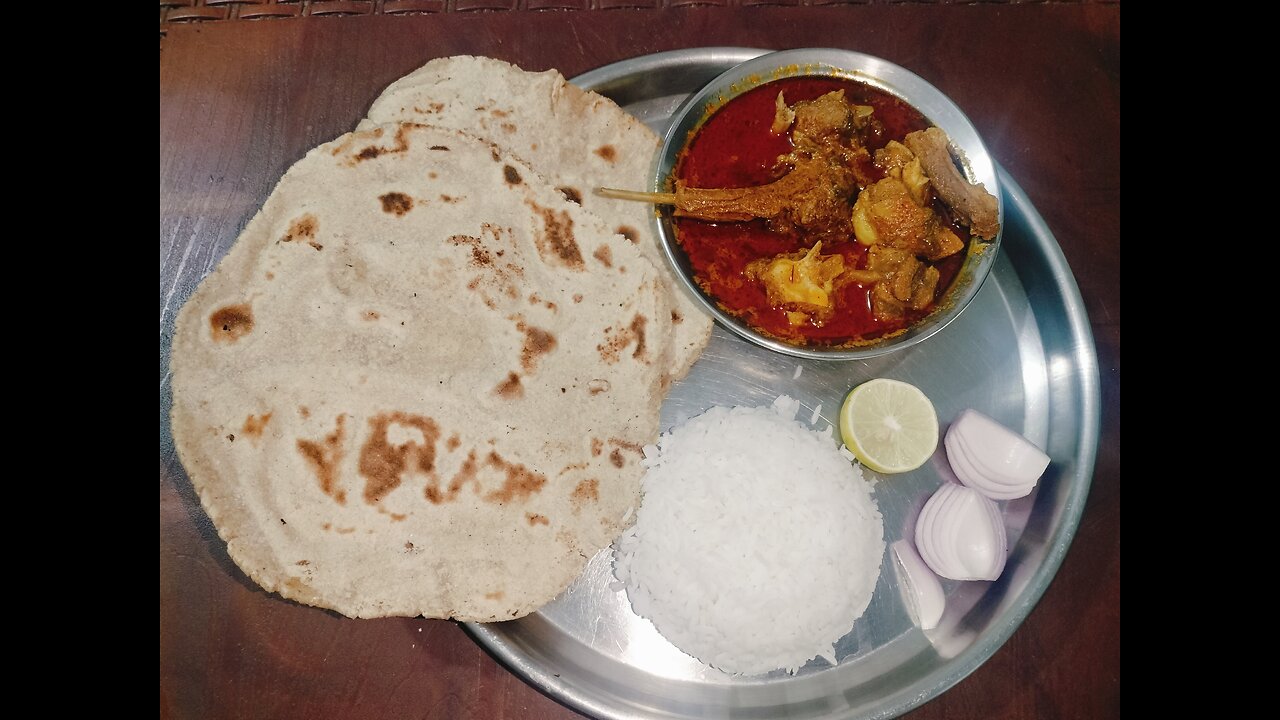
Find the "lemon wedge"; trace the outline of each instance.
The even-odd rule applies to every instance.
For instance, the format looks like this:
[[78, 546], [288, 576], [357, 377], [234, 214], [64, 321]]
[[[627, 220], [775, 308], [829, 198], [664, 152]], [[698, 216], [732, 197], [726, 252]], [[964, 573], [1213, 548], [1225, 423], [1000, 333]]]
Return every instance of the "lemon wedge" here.
[[892, 474], [913, 470], [924, 464], [934, 453], [938, 440], [938, 424], [936, 412], [929, 398], [915, 386], [901, 381], [881, 378], [868, 381], [854, 388], [847, 396], [841, 408], [839, 426], [844, 443], [863, 465], [879, 473]]

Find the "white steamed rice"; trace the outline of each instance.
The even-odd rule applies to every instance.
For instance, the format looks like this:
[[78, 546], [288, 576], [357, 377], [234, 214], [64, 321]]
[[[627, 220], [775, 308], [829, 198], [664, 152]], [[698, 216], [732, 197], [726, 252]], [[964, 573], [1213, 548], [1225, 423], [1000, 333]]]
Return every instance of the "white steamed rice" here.
[[834, 645], [866, 610], [876, 587], [885, 546], [881, 516], [862, 473], [844, 457], [828, 433], [808, 429], [794, 419], [800, 404], [783, 395], [770, 407], [714, 408], [662, 435], [656, 447], [645, 447], [644, 496], [634, 525], [621, 536], [615, 548], [615, 575], [625, 587], [635, 613], [649, 619], [672, 644], [703, 662], [730, 673], [757, 674], [782, 669], [793, 672], [817, 656], [836, 664]]

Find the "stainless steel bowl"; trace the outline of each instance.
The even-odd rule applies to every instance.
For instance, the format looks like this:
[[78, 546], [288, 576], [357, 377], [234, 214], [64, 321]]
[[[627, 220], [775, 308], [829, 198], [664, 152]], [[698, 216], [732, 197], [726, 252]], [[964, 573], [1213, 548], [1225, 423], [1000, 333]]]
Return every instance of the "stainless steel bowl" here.
[[[652, 186], [655, 191], [668, 191], [678, 157], [685, 144], [709, 114], [709, 110], [761, 84], [786, 77], [822, 75], [842, 77], [862, 82], [905, 100], [949, 136], [968, 181], [982, 184], [998, 199], [1000, 224], [1004, 228], [1004, 202], [992, 159], [971, 122], [947, 96], [920, 77], [893, 63], [865, 54], [845, 50], [816, 48], [775, 52], [752, 58], [721, 74], [682, 104], [675, 112], [655, 163]], [[760, 333], [741, 320], [721, 309], [696, 283], [687, 257], [677, 240], [669, 207], [654, 217], [665, 254], [690, 293], [728, 329], [751, 342], [787, 355], [816, 359], [845, 360], [870, 358], [910, 347], [929, 338], [954, 320], [977, 294], [995, 262], [1001, 238], [999, 234], [992, 242], [972, 241], [959, 274], [933, 311], [902, 333], [871, 344], [845, 348], [792, 345]]]

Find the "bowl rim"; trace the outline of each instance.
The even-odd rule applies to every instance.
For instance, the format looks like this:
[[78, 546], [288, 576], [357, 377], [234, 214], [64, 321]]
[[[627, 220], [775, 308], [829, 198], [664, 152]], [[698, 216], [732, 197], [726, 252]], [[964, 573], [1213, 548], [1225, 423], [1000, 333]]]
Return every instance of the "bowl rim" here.
[[942, 330], [959, 316], [981, 289], [996, 260], [1005, 225], [1005, 205], [994, 162], [973, 124], [954, 101], [920, 76], [892, 62], [860, 52], [831, 48], [803, 48], [765, 53], [738, 64], [711, 80], [681, 103], [673, 113], [650, 171], [650, 190], [667, 193], [675, 161], [686, 142], [713, 113], [707, 111], [767, 82], [790, 77], [824, 75], [857, 80], [906, 101], [950, 137], [952, 153], [959, 161], [961, 171], [969, 181], [983, 184], [997, 199], [999, 231], [992, 241], [971, 240], [963, 265], [946, 296], [931, 313], [902, 332], [883, 341], [851, 347], [798, 346], [764, 335], [724, 310], [697, 285], [683, 250], [676, 240], [670, 212], [659, 210], [652, 216], [658, 240], [668, 264], [689, 294], [726, 329], [757, 345], [793, 357], [828, 360], [863, 360], [913, 347]]

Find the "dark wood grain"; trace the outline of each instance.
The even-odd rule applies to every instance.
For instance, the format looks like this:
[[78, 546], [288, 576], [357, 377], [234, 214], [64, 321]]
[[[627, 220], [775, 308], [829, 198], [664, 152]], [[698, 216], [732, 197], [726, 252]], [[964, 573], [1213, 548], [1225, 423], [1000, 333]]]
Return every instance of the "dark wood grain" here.
[[[351, 129], [383, 86], [433, 57], [462, 53], [493, 55], [531, 69], [558, 68], [567, 76], [638, 54], [703, 45], [846, 47], [878, 55], [910, 68], [951, 96], [972, 118], [997, 160], [1017, 179], [1053, 230], [1079, 282], [1094, 329], [1102, 375], [1103, 431], [1092, 489], [1075, 542], [1054, 582], [1029, 618], [994, 657], [956, 687], [912, 713], [911, 718], [1103, 718], [1120, 716], [1120, 9], [1114, 4], [911, 4], [840, 7], [764, 7], [476, 13], [269, 20], [170, 26], [160, 49], [160, 260], [162, 269], [190, 263], [207, 270], [222, 255], [285, 169], [312, 147]], [[160, 286], [160, 708], [165, 718], [569, 718], [577, 715], [528, 686], [485, 654], [456, 624], [404, 619], [355, 621], [281, 600], [259, 589], [232, 565], [174, 454], [167, 419], [170, 400], [166, 356], [173, 316], [193, 288]]]

